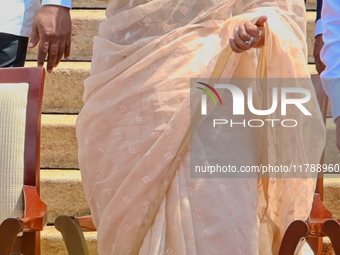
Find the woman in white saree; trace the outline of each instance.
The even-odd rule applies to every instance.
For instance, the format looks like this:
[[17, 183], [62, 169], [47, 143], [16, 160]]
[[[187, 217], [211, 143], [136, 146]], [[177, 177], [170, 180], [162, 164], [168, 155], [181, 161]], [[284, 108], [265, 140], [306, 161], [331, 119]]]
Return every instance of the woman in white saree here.
[[[284, 231], [293, 220], [307, 218], [310, 211], [316, 179], [310, 178], [282, 179], [270, 178], [264, 179], [190, 178], [189, 149], [185, 144], [190, 120], [190, 107], [197, 107], [198, 102], [189, 102], [190, 78], [231, 77], [261, 77], [265, 73], [266, 77], [283, 78], [309, 78], [305, 37], [305, 8], [303, 0], [141, 0], [111, 0], [107, 8], [107, 20], [100, 25], [99, 35], [94, 38], [94, 48], [91, 75], [85, 82], [84, 106], [77, 121], [77, 135], [79, 147], [79, 160], [86, 196], [98, 234], [98, 254], [137, 254], [210, 255], [233, 254], [266, 255], [277, 254]], [[318, 163], [324, 146], [324, 128], [314, 93], [308, 105], [312, 116], [302, 118], [295, 132], [272, 133], [268, 140], [249, 132], [245, 134], [230, 133], [231, 148], [226, 156], [233, 165], [258, 165], [265, 162], [275, 164], [290, 163], [309, 164]], [[228, 45], [240, 25], [248, 21], [254, 22], [263, 15], [269, 17], [263, 30], [265, 38], [263, 47], [249, 49], [241, 53], [232, 52]], [[262, 95], [253, 95], [258, 102], [262, 100]], [[308, 83], [306, 88], [312, 91], [312, 84]], [[287, 147], [287, 153], [277, 147]]]

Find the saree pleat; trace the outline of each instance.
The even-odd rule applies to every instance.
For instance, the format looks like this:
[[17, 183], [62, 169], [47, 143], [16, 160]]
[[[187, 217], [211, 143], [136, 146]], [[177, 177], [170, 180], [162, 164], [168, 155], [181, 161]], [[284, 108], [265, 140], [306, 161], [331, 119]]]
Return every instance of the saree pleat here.
[[[255, 95], [254, 104], [266, 108], [271, 86], [266, 83], [256, 84], [256, 78], [309, 78], [305, 37], [304, 1], [227, 1], [198, 1], [172, 0], [132, 1], [110, 1], [107, 10], [107, 20], [100, 25], [99, 34], [94, 40], [94, 50], [90, 77], [85, 82], [84, 106], [78, 118], [76, 127], [79, 150], [79, 162], [86, 196], [94, 222], [98, 230], [98, 254], [234, 254], [277, 254], [282, 236], [291, 221], [308, 217], [315, 187], [315, 174], [306, 173], [304, 178], [284, 178], [278, 173], [258, 178], [233, 179], [223, 178], [210, 179], [200, 178], [190, 178], [190, 154], [203, 148], [192, 148], [189, 154], [188, 131], [192, 124], [197, 122], [197, 133], [191, 137], [192, 141], [204, 142], [200, 132], [204, 132], [203, 119], [190, 117], [199, 107], [201, 90], [190, 91], [190, 79], [213, 78], [251, 78]], [[287, 118], [295, 118], [302, 124], [293, 130], [269, 129], [262, 133], [254, 129], [236, 130], [228, 134], [227, 144], [222, 143], [215, 145], [227, 151], [226, 157], [233, 165], [288, 164], [315, 164], [319, 162], [325, 141], [325, 130], [311, 83], [288, 83], [281, 86], [306, 88], [312, 92], [312, 98], [306, 105], [313, 116], [303, 116], [295, 111], [287, 111]], [[228, 44], [238, 24], [246, 19], [254, 21], [262, 15], [268, 15], [268, 21], [265, 28], [265, 48], [252, 49], [240, 54], [232, 53]], [[214, 102], [208, 102], [209, 114], [206, 118], [213, 118]], [[230, 101], [226, 93], [221, 94], [223, 102]]]

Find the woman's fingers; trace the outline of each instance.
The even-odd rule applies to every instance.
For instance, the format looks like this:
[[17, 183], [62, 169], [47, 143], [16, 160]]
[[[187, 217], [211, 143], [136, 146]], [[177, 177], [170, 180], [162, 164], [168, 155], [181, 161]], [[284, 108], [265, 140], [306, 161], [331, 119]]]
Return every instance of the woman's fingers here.
[[251, 36], [249, 35], [242, 34], [242, 31], [241, 34], [239, 29], [239, 32], [234, 35], [234, 42], [238, 47], [244, 51], [250, 49], [253, 45], [254, 41], [251, 41]]
[[230, 38], [229, 43], [233, 51], [237, 53], [241, 53], [245, 50], [243, 49], [242, 49], [237, 45], [236, 44], [234, 40], [235, 39], [231, 39]]
[[[248, 50], [255, 45], [256, 45], [257, 42], [256, 37], [255, 37], [251, 34], [248, 33], [246, 24], [247, 22], [239, 26], [234, 35], [234, 39], [233, 41], [235, 45], [236, 47], [237, 45], [237, 51], [234, 52], [242, 52], [246, 50]], [[254, 25], [249, 22], [249, 24], [254, 26]]]
[[262, 41], [263, 35], [263, 27], [264, 25], [267, 20], [267, 16], [263, 15], [257, 20], [255, 24], [251, 23], [250, 21], [246, 21], [235, 30], [234, 39], [235, 40], [232, 40], [231, 46], [234, 51], [239, 53], [249, 49], [256, 46], [260, 40], [261, 41]]
[[239, 37], [243, 42], [248, 41], [251, 39], [251, 35], [247, 32], [246, 27], [243, 25], [242, 24], [239, 28], [237, 33]]
[[261, 36], [262, 32], [262, 27], [257, 26], [254, 24], [248, 21], [244, 23], [244, 25], [247, 32], [248, 33], [252, 36], [256, 38], [259, 38]]
[[255, 25], [259, 27], [263, 27], [264, 25], [267, 20], [267, 16], [263, 15], [260, 17], [259, 18], [255, 24]]
[[244, 24], [244, 26], [246, 30], [247, 33], [254, 37], [258, 37], [260, 39], [261, 35], [262, 37], [263, 29], [264, 25], [267, 20], [267, 16], [266, 16], [262, 15], [264, 16], [259, 17], [255, 24], [251, 23], [250, 21], [246, 21]]

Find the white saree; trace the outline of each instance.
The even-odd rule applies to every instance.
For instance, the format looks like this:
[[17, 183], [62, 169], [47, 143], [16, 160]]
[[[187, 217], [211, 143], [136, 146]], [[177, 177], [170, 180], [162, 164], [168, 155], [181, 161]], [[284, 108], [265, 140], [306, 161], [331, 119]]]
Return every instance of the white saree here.
[[[181, 147], [186, 137], [190, 119], [190, 106], [195, 107], [189, 96], [190, 78], [210, 78], [220, 68], [219, 77], [260, 77], [265, 63], [266, 78], [309, 78], [305, 37], [305, 8], [303, 0], [143, 0], [111, 0], [107, 8], [107, 20], [100, 25], [99, 35], [94, 38], [94, 48], [91, 75], [85, 82], [84, 106], [77, 121], [77, 134], [79, 149], [79, 161], [86, 196], [94, 222], [98, 230], [98, 254], [119, 254], [216, 255], [233, 254], [266, 255], [277, 254], [284, 231], [294, 219], [307, 219], [310, 211], [315, 185], [314, 178], [276, 179], [274, 175], [267, 179], [190, 178], [189, 149]], [[239, 130], [230, 133], [230, 143], [224, 146], [230, 149], [226, 157], [234, 164], [257, 165], [261, 163], [261, 155], [266, 151], [267, 163], [277, 164], [284, 163], [315, 164], [319, 162], [325, 141], [325, 130], [314, 93], [308, 105], [313, 117], [303, 119], [295, 132], [272, 133], [269, 139], [263, 139], [250, 131], [244, 134]], [[234, 29], [243, 19], [255, 20], [262, 15], [267, 15], [265, 55], [263, 49], [252, 49], [240, 54], [227, 54], [229, 38], [233, 37]], [[171, 165], [176, 157], [181, 161], [173, 173]], [[306, 88], [312, 91], [312, 84], [308, 83]], [[262, 95], [255, 95], [258, 101], [262, 100]], [[299, 148], [294, 155], [292, 147]], [[158, 192], [164, 188], [164, 196]]]

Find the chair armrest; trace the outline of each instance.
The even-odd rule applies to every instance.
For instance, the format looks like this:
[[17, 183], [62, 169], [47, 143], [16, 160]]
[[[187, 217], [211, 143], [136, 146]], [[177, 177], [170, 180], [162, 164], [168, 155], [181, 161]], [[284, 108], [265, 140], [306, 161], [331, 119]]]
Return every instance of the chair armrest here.
[[321, 237], [325, 236], [325, 235], [322, 229], [323, 227], [324, 222], [330, 219], [332, 219], [332, 214], [324, 205], [318, 193], [315, 193], [312, 208], [308, 221], [307, 220], [309, 234], [312, 236]]
[[331, 219], [324, 222], [323, 226], [323, 230], [326, 235], [330, 238], [335, 254], [340, 254], [340, 221], [338, 220]]
[[78, 220], [80, 225], [84, 232], [85, 231], [96, 231], [96, 228], [93, 223], [92, 218], [91, 216], [84, 216], [82, 217], [77, 217]]
[[[72, 216], [62, 215], [61, 215], [56, 218], [55, 222], [55, 226], [57, 230], [61, 232], [62, 235], [64, 240], [69, 254], [85, 255], [89, 255], [89, 254], [85, 238], [80, 223], [78, 219]], [[87, 221], [92, 218], [85, 217], [87, 218], [86, 223]]]
[[325, 207], [319, 194], [315, 193], [314, 196], [312, 208], [309, 219], [310, 222], [324, 220], [328, 219], [332, 219], [332, 213]]
[[43, 229], [47, 222], [47, 208], [46, 204], [41, 201], [40, 196], [39, 196], [35, 186], [29, 186], [25, 185], [23, 188], [24, 193], [25, 209], [23, 218], [21, 218], [23, 225], [24, 230], [37, 230], [39, 231]]

